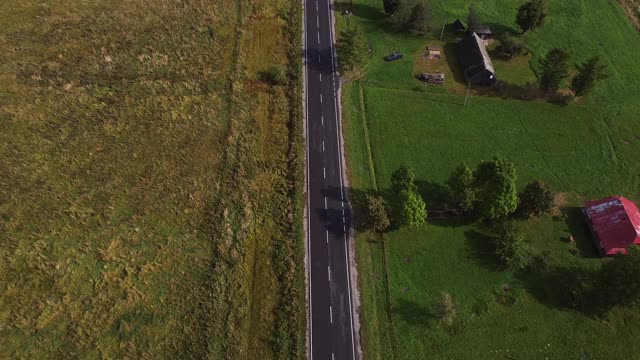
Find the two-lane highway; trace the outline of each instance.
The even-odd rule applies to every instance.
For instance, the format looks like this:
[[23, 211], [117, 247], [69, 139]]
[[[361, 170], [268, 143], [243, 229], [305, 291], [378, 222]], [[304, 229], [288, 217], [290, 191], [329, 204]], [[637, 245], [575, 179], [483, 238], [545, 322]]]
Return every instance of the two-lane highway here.
[[329, 0], [304, 0], [305, 31], [304, 48], [306, 112], [308, 221], [307, 247], [309, 266], [308, 290], [309, 312], [309, 353], [312, 360], [357, 359], [353, 314], [351, 284], [349, 256], [349, 231], [351, 215], [343, 179], [343, 161], [341, 143], [341, 126], [338, 99], [339, 80], [336, 71], [336, 60], [332, 28], [333, 24]]

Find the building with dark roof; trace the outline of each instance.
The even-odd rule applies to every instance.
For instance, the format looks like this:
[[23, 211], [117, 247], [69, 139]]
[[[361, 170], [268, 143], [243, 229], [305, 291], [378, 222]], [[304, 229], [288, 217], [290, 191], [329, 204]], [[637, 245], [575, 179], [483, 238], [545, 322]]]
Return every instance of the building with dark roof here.
[[466, 29], [464, 24], [460, 19], [456, 19], [453, 23], [453, 27], [456, 32], [464, 32]]
[[474, 26], [476, 27], [472, 30], [477, 34], [477, 36], [484, 40], [488, 39], [493, 37], [493, 33], [489, 26], [480, 24], [481, 25]]
[[474, 32], [467, 32], [464, 38], [459, 42], [458, 51], [459, 63], [465, 79], [467, 83], [479, 85], [493, 85], [496, 81], [495, 71], [490, 58], [488, 54], [483, 40], [478, 37]]
[[587, 202], [584, 212], [588, 221], [594, 238], [601, 255], [606, 256], [611, 256], [619, 253], [626, 254], [626, 248], [633, 244], [640, 244], [640, 212], [636, 204], [621, 196], [615, 196]]

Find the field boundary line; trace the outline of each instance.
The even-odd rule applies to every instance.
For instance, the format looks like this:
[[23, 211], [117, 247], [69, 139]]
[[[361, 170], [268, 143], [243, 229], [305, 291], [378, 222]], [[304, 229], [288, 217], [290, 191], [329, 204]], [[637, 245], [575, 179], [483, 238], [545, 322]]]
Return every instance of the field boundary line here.
[[364, 93], [362, 85], [360, 80], [358, 80], [359, 108], [360, 106], [361, 117], [365, 142], [365, 146], [367, 153], [368, 165], [373, 188], [377, 193], [378, 189], [377, 180], [371, 145], [366, 114], [365, 104], [364, 99]]
[[[395, 329], [393, 325], [392, 308], [391, 303], [390, 290], [389, 271], [387, 257], [386, 253], [385, 238], [384, 234], [380, 234], [380, 246], [382, 253], [384, 284], [385, 284], [384, 289], [386, 305], [387, 320], [388, 320], [391, 344], [391, 348], [394, 360], [398, 358], [397, 343]], [[367, 157], [369, 164], [369, 171], [373, 189], [377, 193], [379, 190], [375, 168], [373, 154], [366, 115], [366, 110], [364, 100], [364, 93], [362, 84], [360, 80], [357, 80], [358, 86], [359, 102], [365, 143], [365, 147], [367, 152]]]

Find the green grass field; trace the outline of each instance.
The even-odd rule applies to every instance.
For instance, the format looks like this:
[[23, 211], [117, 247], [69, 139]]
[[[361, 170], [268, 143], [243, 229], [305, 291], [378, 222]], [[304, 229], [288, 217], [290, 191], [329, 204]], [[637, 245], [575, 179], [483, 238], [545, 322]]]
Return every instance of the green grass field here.
[[301, 358], [304, 354], [304, 310], [300, 191], [301, 187], [299, 83], [294, 77], [287, 86], [272, 86], [259, 80], [259, 74], [273, 64], [287, 65], [293, 75], [298, 74], [299, 3], [284, 0], [203, 2], [195, 1], [81, 1], [47, 2], [11, 0], [0, 13], [0, 196], [0, 358]]
[[[640, 38], [618, 4], [604, 0], [571, 2], [549, 1], [549, 17], [544, 27], [523, 37], [532, 52], [527, 71], [535, 74], [540, 56], [557, 45], [569, 49], [577, 63], [597, 53], [609, 67], [610, 78], [599, 85], [594, 93], [566, 107], [539, 101], [528, 102], [475, 95], [464, 108], [464, 97], [422, 85], [411, 76], [415, 73], [414, 55], [389, 64], [381, 58], [394, 50], [415, 55], [438, 37], [443, 22], [466, 17], [469, 1], [432, 1], [434, 32], [423, 38], [390, 32], [378, 0], [357, 0], [352, 3], [353, 15], [350, 19], [362, 25], [374, 50], [362, 77], [344, 87], [343, 98], [349, 167], [353, 188], [363, 191], [389, 189], [391, 172], [401, 164], [408, 163], [415, 169], [418, 188], [432, 207], [442, 198], [444, 180], [462, 160], [473, 166], [499, 153], [515, 163], [520, 189], [531, 179], [543, 179], [566, 200], [557, 215], [517, 223], [547, 265], [522, 274], [498, 270], [489, 239], [479, 225], [434, 222], [419, 228], [394, 231], [383, 242], [369, 233], [358, 233], [358, 256], [362, 290], [363, 346], [368, 359], [581, 359], [635, 359], [640, 348], [623, 334], [640, 334], [640, 311], [635, 308], [618, 308], [602, 319], [564, 308], [556, 275], [574, 267], [584, 272], [598, 268], [599, 263], [578, 208], [586, 199], [615, 194], [640, 199], [637, 153], [640, 148], [640, 126], [638, 122], [640, 83], [632, 81], [640, 71], [640, 65], [633, 54], [640, 52]], [[482, 20], [500, 31], [513, 31], [517, 1], [483, 1], [476, 4]], [[433, 316], [434, 307], [442, 290], [451, 293], [458, 307], [458, 318], [453, 329], [444, 329]], [[496, 63], [496, 69], [514, 82], [536, 81], [519, 65], [515, 74], [508, 64]], [[503, 284], [510, 284], [518, 300], [513, 306], [499, 304], [495, 294]], [[566, 241], [571, 234], [576, 240], [576, 246]], [[569, 253], [577, 246], [578, 256]], [[347, 20], [342, 16], [339, 25]]]

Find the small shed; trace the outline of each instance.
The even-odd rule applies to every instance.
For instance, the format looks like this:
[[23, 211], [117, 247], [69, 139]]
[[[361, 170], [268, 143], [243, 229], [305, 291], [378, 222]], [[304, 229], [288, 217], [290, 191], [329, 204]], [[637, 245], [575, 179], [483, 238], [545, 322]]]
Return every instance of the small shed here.
[[614, 196], [592, 201], [588, 201], [584, 210], [585, 215], [587, 219], [598, 248], [602, 256], [611, 256], [619, 253], [623, 254], [627, 253], [626, 248], [633, 244], [640, 244], [640, 212], [636, 204], [622, 196]]
[[456, 19], [452, 24], [455, 31], [458, 32], [463, 32], [467, 29], [466, 28], [464, 24], [460, 19]]
[[481, 39], [486, 40], [492, 38], [494, 34], [493, 33], [489, 26], [485, 25], [477, 25], [473, 30]]

